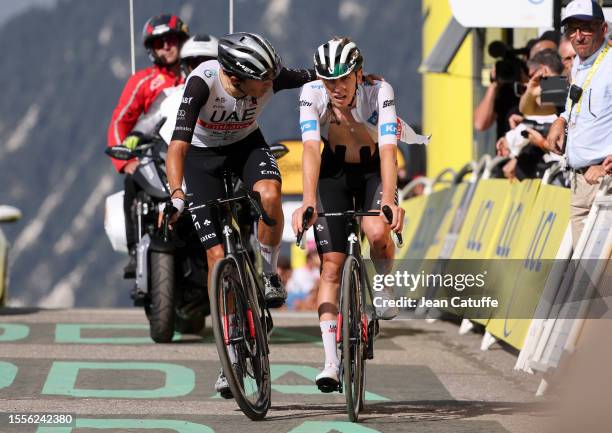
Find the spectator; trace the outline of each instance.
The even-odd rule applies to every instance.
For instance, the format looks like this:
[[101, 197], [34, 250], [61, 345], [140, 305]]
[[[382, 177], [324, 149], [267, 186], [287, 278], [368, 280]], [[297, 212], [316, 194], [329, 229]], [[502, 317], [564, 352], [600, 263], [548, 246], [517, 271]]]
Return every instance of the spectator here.
[[[607, 156], [612, 154], [612, 106], [609, 93], [612, 86], [612, 56], [608, 53], [610, 49], [607, 36], [608, 27], [602, 9], [594, 0], [574, 0], [566, 7], [562, 24], [566, 35], [576, 52], [577, 58], [573, 65], [572, 74], [574, 85], [580, 87], [582, 91], [576, 102], [568, 103], [567, 109], [552, 125], [547, 142], [549, 150], [560, 154], [565, 152], [571, 175], [571, 202], [570, 215], [574, 248], [577, 243], [602, 178], [606, 172], [603, 163]], [[565, 142], [566, 126], [567, 137]]]
[[552, 105], [542, 105], [540, 100], [541, 92], [540, 82], [542, 78], [547, 77], [559, 76], [563, 73], [564, 66], [560, 57], [556, 50], [550, 49], [545, 49], [535, 54], [528, 62], [528, 66], [530, 79], [527, 85], [525, 93], [520, 97], [519, 108], [520, 112], [526, 115], [548, 115], [557, 113], [557, 109]]
[[277, 273], [282, 283], [286, 286], [292, 275], [292, 269], [291, 262], [289, 258], [285, 256], [280, 256], [277, 263]]
[[286, 286], [288, 295], [286, 303], [289, 309], [295, 309], [297, 301], [304, 300], [309, 296], [315, 287], [317, 287], [320, 276], [320, 261], [314, 240], [310, 240], [307, 244], [307, 256], [305, 265], [292, 271], [291, 277], [288, 281]]
[[573, 63], [576, 53], [569, 39], [563, 36], [560, 43], [558, 51], [564, 66], [564, 69], [562, 75], [566, 77], [571, 81], [571, 72]]
[[561, 36], [558, 32], [550, 30], [543, 33], [529, 48], [529, 59], [531, 59], [539, 52], [548, 49], [557, 50], [559, 46]]
[[610, 155], [604, 160], [603, 165], [607, 175], [612, 175], [612, 155]]

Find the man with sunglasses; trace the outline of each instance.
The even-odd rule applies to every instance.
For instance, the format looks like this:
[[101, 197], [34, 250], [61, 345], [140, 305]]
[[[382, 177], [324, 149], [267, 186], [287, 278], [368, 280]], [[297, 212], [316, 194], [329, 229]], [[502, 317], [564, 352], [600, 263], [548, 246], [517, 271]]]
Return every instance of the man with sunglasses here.
[[[176, 15], [163, 14], [150, 18], [145, 24], [142, 35], [143, 43], [153, 65], [137, 72], [128, 79], [114, 111], [108, 128], [107, 141], [108, 147], [123, 144], [130, 148], [135, 148], [139, 141], [139, 135], [134, 131], [138, 121], [148, 114], [157, 98], [166, 89], [184, 83], [179, 62], [179, 54], [182, 44], [190, 37], [187, 25]], [[137, 185], [132, 177], [138, 165], [138, 159], [124, 161], [113, 159], [113, 164], [117, 171], [125, 174], [124, 191], [124, 211], [126, 222], [126, 235], [129, 254], [129, 261], [124, 270], [124, 278], [134, 278], [136, 265], [135, 250], [137, 239], [132, 218], [131, 206], [138, 190]]]
[[612, 154], [612, 73], [612, 56], [606, 35], [608, 28], [602, 9], [597, 2], [590, 0], [574, 0], [565, 8], [563, 23], [565, 35], [570, 41], [577, 55], [572, 68], [572, 88], [569, 93], [565, 111], [552, 125], [547, 139], [548, 150], [560, 154], [564, 153], [571, 173], [571, 217], [573, 243], [575, 247], [605, 171], [603, 163], [606, 156]]

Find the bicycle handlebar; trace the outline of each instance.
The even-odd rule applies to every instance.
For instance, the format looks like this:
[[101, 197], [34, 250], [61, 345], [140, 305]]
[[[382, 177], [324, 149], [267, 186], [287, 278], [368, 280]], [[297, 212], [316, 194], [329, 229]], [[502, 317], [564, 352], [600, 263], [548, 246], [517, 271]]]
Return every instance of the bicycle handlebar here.
[[[326, 212], [317, 214], [320, 217], [350, 217], [373, 216], [379, 216], [381, 212], [371, 211], [357, 211], [349, 210], [351, 211], [339, 212]], [[313, 207], [308, 207], [303, 214], [302, 227], [301, 231], [299, 231], [296, 240], [296, 244], [298, 247], [301, 243], [302, 238], [307, 228], [309, 220], [312, 218], [314, 211]], [[393, 216], [390, 206], [384, 205], [382, 211], [389, 224], [392, 224]], [[403, 239], [401, 233], [395, 232], [398, 248], [403, 245]]]
[[223, 204], [238, 201], [246, 200], [255, 210], [259, 218], [260, 218], [269, 226], [276, 226], [276, 220], [268, 216], [261, 204], [260, 194], [254, 190], [252, 193], [247, 193], [244, 195], [228, 198], [210, 200], [201, 205], [185, 208], [185, 210], [191, 211], [207, 207], [217, 207]]
[[314, 213], [314, 208], [312, 207], [308, 207], [304, 212], [303, 214], [302, 227], [301, 231], [298, 232], [296, 240], [296, 246], [300, 246], [304, 233], [306, 232], [309, 220], [311, 219]]
[[[393, 218], [393, 214], [391, 209], [388, 205], [384, 205], [382, 209], [383, 214], [384, 214], [387, 219], [387, 220], [391, 225]], [[401, 233], [397, 232], [394, 232], [397, 242], [397, 246], [400, 247], [403, 245], [403, 239]]]

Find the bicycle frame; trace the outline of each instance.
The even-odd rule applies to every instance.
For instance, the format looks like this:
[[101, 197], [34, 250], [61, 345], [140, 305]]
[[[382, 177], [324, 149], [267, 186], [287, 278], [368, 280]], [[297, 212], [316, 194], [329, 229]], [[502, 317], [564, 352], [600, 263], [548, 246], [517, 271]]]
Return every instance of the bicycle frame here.
[[[240, 231], [235, 224], [235, 209], [233, 203], [237, 201], [249, 199], [247, 195], [232, 198], [233, 186], [231, 171], [224, 171], [224, 186], [226, 198], [214, 201], [219, 205], [224, 205], [217, 207], [221, 210], [219, 217], [222, 226], [223, 242], [225, 257], [233, 258], [239, 265], [237, 268], [242, 287], [253, 287], [255, 290], [254, 297], [259, 300], [262, 307], [260, 319], [263, 325], [263, 329], [267, 329], [268, 323], [273, 326], [272, 318], [268, 310], [265, 306], [264, 297], [264, 291], [258, 278], [253, 264], [247, 252], [242, 245]], [[237, 293], [243, 303], [248, 306], [252, 312], [254, 309], [244, 292], [240, 291]], [[269, 354], [269, 343], [266, 338], [266, 344], [265, 351]], [[254, 284], [249, 284], [250, 280]], [[252, 278], [249, 278], [249, 272]]]

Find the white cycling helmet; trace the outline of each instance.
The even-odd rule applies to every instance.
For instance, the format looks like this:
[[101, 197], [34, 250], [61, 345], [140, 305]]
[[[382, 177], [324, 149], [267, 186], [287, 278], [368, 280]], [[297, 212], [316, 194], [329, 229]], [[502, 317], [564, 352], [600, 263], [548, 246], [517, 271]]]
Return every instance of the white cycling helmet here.
[[218, 39], [213, 36], [205, 34], [197, 34], [190, 37], [183, 45], [180, 53], [181, 59], [197, 57], [203, 57], [216, 58], [218, 50]]
[[180, 54], [180, 59], [181, 67], [185, 74], [185, 75], [189, 75], [191, 71], [197, 67], [200, 63], [217, 58], [218, 46], [218, 39], [213, 36], [205, 34], [198, 34], [191, 36], [183, 45]]

